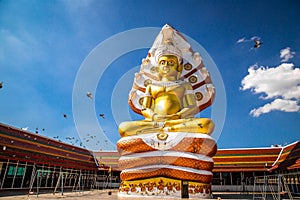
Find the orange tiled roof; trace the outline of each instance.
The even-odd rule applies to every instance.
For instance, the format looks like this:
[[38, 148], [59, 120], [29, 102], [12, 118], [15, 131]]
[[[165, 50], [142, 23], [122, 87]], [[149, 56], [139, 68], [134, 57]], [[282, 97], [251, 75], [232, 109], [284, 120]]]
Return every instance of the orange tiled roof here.
[[232, 149], [219, 149], [216, 154], [213, 158], [214, 162], [214, 167], [213, 172], [223, 172], [246, 171], [267, 171], [273, 164], [277, 160], [278, 156], [281, 151], [282, 147], [272, 147], [268, 148], [254, 148]]
[[93, 170], [97, 170], [94, 158], [91, 152], [86, 149], [81, 148], [71, 145], [52, 139], [20, 129], [11, 126], [5, 125], [0, 123], [0, 159], [19, 160], [17, 161], [30, 162], [40, 164], [44, 164], [56, 166], [62, 166], [68, 168], [74, 168], [75, 165], [79, 169]]
[[278, 158], [276, 161], [273, 165], [272, 170], [278, 169], [283, 170], [295, 168], [299, 168], [300, 150], [300, 142], [295, 142], [293, 143], [288, 145], [282, 148], [282, 150], [278, 157]]

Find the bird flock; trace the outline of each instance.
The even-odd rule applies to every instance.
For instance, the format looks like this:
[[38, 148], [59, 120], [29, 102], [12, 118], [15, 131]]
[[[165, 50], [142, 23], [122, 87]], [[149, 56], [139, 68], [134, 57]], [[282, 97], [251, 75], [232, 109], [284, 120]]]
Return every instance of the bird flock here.
[[[73, 145], [78, 145], [81, 147], [86, 148], [86, 146], [82, 143], [84, 142], [88, 143], [93, 141], [94, 143], [96, 138], [97, 139], [96, 135], [92, 135], [88, 133], [83, 139], [83, 141], [81, 141], [78, 139], [74, 137], [68, 137], [62, 138], [59, 136], [53, 136], [53, 139], [55, 139], [59, 141], [60, 142], [62, 142], [62, 140], [66, 141]], [[40, 128], [36, 127], [35, 129], [35, 133], [39, 135], [40, 131], [44, 132], [45, 130], [45, 128]], [[93, 96], [91, 92], [87, 91], [86, 94], [86, 95], [89, 99], [93, 99]], [[105, 115], [104, 113], [100, 113], [99, 116], [101, 119], [105, 119]], [[63, 118], [68, 119], [68, 117], [67, 113], [62, 113]], [[1, 81], [0, 84], [0, 89], [3, 89], [4, 85], [3, 81]], [[28, 131], [28, 127], [27, 127], [20, 128], [24, 131]], [[95, 145], [99, 145], [101, 141], [97, 140]], [[107, 140], [103, 141], [107, 144], [108, 142]]]
[[[85, 147], [84, 143], [95, 142], [96, 137], [97, 139], [96, 135], [92, 135], [88, 133], [86, 136], [87, 137], [82, 137], [83, 141], [80, 141], [74, 137], [65, 137], [64, 139], [69, 142], [73, 145], [79, 145], [81, 147], [86, 148], [86, 145]], [[93, 94], [91, 92], [87, 91], [86, 93], [86, 97], [92, 100], [93, 100]], [[105, 115], [104, 113], [100, 113], [99, 116], [103, 119], [105, 119]], [[68, 117], [69, 116], [65, 113], [63, 113], [63, 116], [66, 120]], [[52, 138], [57, 139], [60, 141], [59, 136], [55, 136]], [[100, 143], [100, 141], [98, 139], [96, 142], [96, 145], [99, 145]], [[106, 141], [105, 139], [105, 143], [108, 143], [107, 139]]]

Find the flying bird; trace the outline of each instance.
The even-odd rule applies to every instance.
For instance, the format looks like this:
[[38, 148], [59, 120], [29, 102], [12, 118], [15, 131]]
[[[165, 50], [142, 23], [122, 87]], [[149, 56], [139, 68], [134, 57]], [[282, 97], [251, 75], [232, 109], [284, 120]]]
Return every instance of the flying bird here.
[[256, 39], [253, 40], [255, 44], [254, 45], [253, 47], [255, 48], [259, 48], [262, 44], [262, 42], [260, 40]]
[[3, 88], [3, 82], [4, 81], [0, 82], [0, 89]]
[[87, 92], [86, 94], [88, 98], [93, 99], [93, 96], [91, 92]]
[[99, 114], [101, 118], [105, 119], [105, 115], [103, 114]]
[[67, 118], [67, 114], [64, 113], [63, 116], [65, 118]]

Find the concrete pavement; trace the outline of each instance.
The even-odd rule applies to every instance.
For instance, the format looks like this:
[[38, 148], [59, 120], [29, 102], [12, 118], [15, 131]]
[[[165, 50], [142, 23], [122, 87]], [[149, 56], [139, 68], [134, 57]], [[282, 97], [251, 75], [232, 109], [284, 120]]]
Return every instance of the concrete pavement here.
[[[106, 189], [108, 190], [99, 190], [72, 192], [64, 192], [63, 195], [60, 193], [56, 193], [54, 196], [53, 193], [41, 194], [22, 195], [4, 196], [0, 197], [1, 200], [56, 200], [60, 199], [65, 200], [101, 200], [105, 199], [116, 200], [140, 200], [141, 198], [128, 197], [124, 198], [118, 198], [117, 191], [116, 189], [110, 189], [112, 190]], [[216, 193], [218, 194], [214, 194], [212, 199], [242, 199], [247, 200], [252, 199], [253, 195], [249, 194], [243, 194], [237, 193], [233, 194], [227, 193]], [[163, 200], [160, 198], [155, 198], [150, 196], [148, 197], [144, 197], [145, 199], [150, 200]], [[167, 198], [169, 200], [181, 200], [181, 198]]]
[[[42, 194], [37, 195], [37, 194], [26, 195], [8, 196], [4, 197], [0, 197], [1, 200], [39, 200], [37, 199], [42, 200], [42, 199], [49, 200], [55, 200], [59, 199], [70, 200], [98, 200], [107, 199], [116, 200], [118, 199], [116, 190], [93, 190], [93, 191], [73, 192], [67, 192], [63, 193], [63, 195], [60, 193], [56, 193], [54, 196], [52, 193]], [[108, 193], [111, 192], [111, 194]]]

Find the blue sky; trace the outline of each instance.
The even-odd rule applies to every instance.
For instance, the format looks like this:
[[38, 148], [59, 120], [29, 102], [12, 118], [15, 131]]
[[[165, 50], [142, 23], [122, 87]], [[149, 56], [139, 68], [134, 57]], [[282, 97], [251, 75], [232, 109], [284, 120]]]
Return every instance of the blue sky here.
[[[147, 53], [148, 49], [134, 49], [118, 56], [105, 66], [99, 77], [98, 70], [83, 77], [82, 82], [78, 81], [91, 55], [103, 47], [106, 41], [109, 45], [101, 55], [97, 54], [99, 65], [117, 48], [122, 53], [122, 46], [143, 41], [153, 42], [156, 36], [150, 27], [160, 28], [167, 23], [201, 45], [213, 60], [222, 78], [226, 94], [226, 109], [225, 122], [220, 135], [216, 137], [219, 148], [262, 147], [278, 144], [283, 145], [299, 140], [300, 128], [300, 74], [299, 70], [300, 58], [300, 4], [297, 0], [277, 1], [256, 0], [252, 1], [236, 0], [190, 1], [132, 1], [106, 0], [84, 1], [79, 0], [41, 1], [25, 0], [27, 1], [0, 0], [0, 82], [3, 82], [3, 87], [0, 91], [0, 122], [22, 128], [28, 127], [29, 131], [35, 132], [37, 127], [40, 134], [52, 138], [57, 136], [60, 140], [80, 146], [80, 143], [91, 149], [110, 149], [120, 137], [117, 130], [118, 116], [123, 114], [114, 108], [127, 105], [127, 93], [130, 89], [133, 74]], [[128, 37], [129, 40], [116, 43], [115, 36], [121, 33], [128, 34], [130, 30], [147, 29], [152, 33]], [[259, 49], [253, 48], [253, 38], [259, 38], [263, 43]], [[88, 107], [83, 114], [73, 111], [79, 104]], [[79, 87], [84, 91], [91, 91], [94, 98], [88, 98], [84, 92], [74, 95]], [[91, 128], [93, 119], [106, 136], [98, 132], [99, 128]], [[128, 110], [131, 119], [141, 119], [141, 117]], [[210, 118], [210, 108], [199, 115]], [[89, 130], [84, 133], [78, 130], [78, 123], [85, 124], [80, 128]], [[100, 117], [99, 113], [105, 113], [105, 118]], [[85, 116], [93, 116], [91, 120]], [[62, 117], [67, 113], [67, 118]]]

